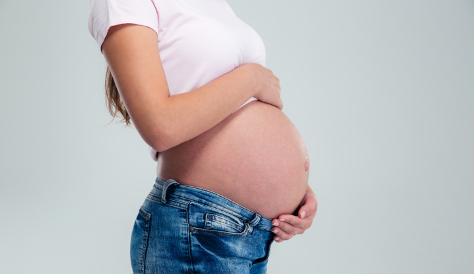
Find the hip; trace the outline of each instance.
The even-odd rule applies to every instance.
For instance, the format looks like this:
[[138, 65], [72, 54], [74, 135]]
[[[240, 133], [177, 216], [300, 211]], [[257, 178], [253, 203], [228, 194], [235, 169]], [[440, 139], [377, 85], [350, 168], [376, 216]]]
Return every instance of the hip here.
[[140, 209], [133, 228], [130, 253], [134, 273], [266, 273], [266, 268], [273, 239], [271, 220], [264, 217], [218, 194], [208, 190], [192, 186], [183, 185], [172, 179], [166, 181], [156, 178], [155, 183]]

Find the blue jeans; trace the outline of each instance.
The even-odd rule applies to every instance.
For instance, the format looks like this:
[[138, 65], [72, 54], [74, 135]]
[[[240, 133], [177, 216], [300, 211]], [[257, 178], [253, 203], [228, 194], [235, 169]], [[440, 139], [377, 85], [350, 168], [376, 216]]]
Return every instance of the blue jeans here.
[[182, 185], [172, 179], [164, 181], [157, 177], [151, 191], [140, 208], [136, 218], [131, 237], [131, 247], [130, 251], [133, 274], [180, 273], [192, 274], [227, 273], [266, 273], [267, 265], [274, 234], [269, 230], [272, 228], [271, 219], [265, 218], [258, 214], [217, 193], [202, 188], [186, 185]]

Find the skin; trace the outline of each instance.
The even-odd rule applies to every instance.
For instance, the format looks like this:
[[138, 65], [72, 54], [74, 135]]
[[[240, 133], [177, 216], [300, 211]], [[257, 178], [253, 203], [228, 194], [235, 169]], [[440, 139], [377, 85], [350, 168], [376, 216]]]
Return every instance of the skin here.
[[[159, 53], [156, 44], [156, 33], [152, 30], [145, 27], [134, 25], [123, 25], [112, 28], [103, 44], [103, 52], [121, 93], [121, 97], [139, 134], [150, 145], [160, 151], [164, 151], [178, 143], [182, 143], [213, 127], [223, 119], [228, 116], [251, 95], [275, 105], [280, 105], [279, 93], [261, 94], [252, 88], [255, 84], [255, 70], [250, 70], [243, 66], [232, 73], [224, 76], [218, 81], [209, 83], [217, 88], [203, 88], [174, 96], [170, 96], [163, 69], [159, 57]], [[317, 202], [313, 190], [308, 186], [299, 207], [297, 216], [289, 214], [282, 214], [271, 223], [275, 226], [275, 241], [279, 242], [291, 239], [294, 235], [301, 234], [312, 225], [317, 206]], [[221, 86], [229, 83], [225, 96], [220, 92]], [[249, 90], [250, 93], [245, 96], [240, 95], [240, 90]], [[309, 159], [304, 164], [305, 170], [309, 170]], [[167, 117], [170, 119], [156, 119], [156, 117]], [[249, 79], [249, 82], [244, 82], [240, 79]], [[214, 102], [219, 100], [220, 104], [214, 104]], [[159, 140], [155, 136], [163, 136]], [[261, 89], [267, 91], [270, 89]]]
[[[308, 184], [307, 190], [299, 208], [297, 216], [286, 214], [281, 215], [277, 218], [272, 220], [272, 225], [276, 226], [272, 230], [275, 235], [274, 238], [277, 243], [279, 243], [290, 239], [296, 235], [304, 233], [307, 229], [311, 227], [317, 210], [317, 203], [316, 196]], [[309, 161], [306, 161], [305, 167], [309, 168]]]

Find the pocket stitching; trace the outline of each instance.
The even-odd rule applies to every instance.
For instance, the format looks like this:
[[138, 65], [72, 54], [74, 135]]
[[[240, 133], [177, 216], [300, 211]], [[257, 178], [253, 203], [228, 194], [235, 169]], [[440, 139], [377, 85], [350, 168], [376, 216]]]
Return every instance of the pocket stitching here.
[[[189, 201], [188, 207], [191, 204], [201, 205], [209, 208], [205, 210], [215, 211], [215, 213], [208, 212], [204, 214], [204, 228], [200, 227], [193, 226], [188, 223], [188, 226], [198, 232], [217, 235], [224, 235], [241, 236], [246, 235], [250, 233], [252, 229], [248, 228], [246, 233], [246, 223], [239, 219], [239, 215], [234, 214], [230, 212], [222, 210], [221, 209], [208, 204], [197, 202], [199, 201]], [[216, 229], [212, 229], [212, 222], [217, 222], [222, 224], [230, 228], [239, 230], [239, 232], [234, 232]], [[242, 222], [243, 224], [237, 222], [232, 218], [234, 218]], [[212, 218], [207, 218], [210, 216]], [[189, 211], [189, 208], [186, 209]]]
[[203, 233], [215, 235], [235, 236], [241, 236], [239, 237], [245, 236], [249, 234], [249, 229], [245, 229], [245, 230], [239, 233], [233, 232], [221, 231], [219, 230], [205, 229], [189, 226], [192, 227], [194, 232], [199, 233]]
[[[243, 226], [244, 227], [246, 226], [241, 225], [230, 220], [224, 218], [220, 216], [217, 216], [213, 214], [209, 214], [212, 215], [212, 222], [217, 222], [222, 223], [222, 224], [231, 226], [239, 230], [242, 230]], [[221, 221], [222, 220], [224, 221]]]
[[139, 212], [142, 216], [144, 218], [148, 221], [149, 221], [150, 217], [151, 214], [146, 211], [141, 207], [140, 206]]
[[[196, 201], [192, 201], [189, 203], [191, 203], [204, 206], [210, 208], [210, 210], [215, 211], [218, 213], [226, 216], [231, 216], [237, 219], [242, 218], [243, 218], [242, 216], [235, 213], [235, 212], [223, 210], [221, 208], [215, 207], [209, 204], [203, 203]], [[239, 225], [241, 225], [241, 224], [231, 221]], [[209, 213], [212, 214], [214, 213]], [[232, 217], [228, 217], [230, 218]]]
[[[148, 246], [149, 232], [151, 224], [151, 214], [145, 210], [141, 205], [139, 211], [139, 212], [142, 217], [144, 217], [145, 221], [144, 224], [145, 224], [143, 236], [143, 243], [141, 247], [140, 256], [140, 269], [142, 273], [145, 273], [145, 265], [147, 246]], [[145, 214], [146, 216], [143, 215]]]

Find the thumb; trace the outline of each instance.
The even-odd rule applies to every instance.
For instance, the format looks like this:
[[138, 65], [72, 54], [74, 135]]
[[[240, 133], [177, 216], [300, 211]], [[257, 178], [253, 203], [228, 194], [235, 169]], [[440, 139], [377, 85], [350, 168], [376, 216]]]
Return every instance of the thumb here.
[[312, 211], [311, 210], [310, 206], [309, 206], [306, 205], [301, 207], [298, 213], [298, 216], [302, 219], [306, 216], [309, 214], [307, 213]]

